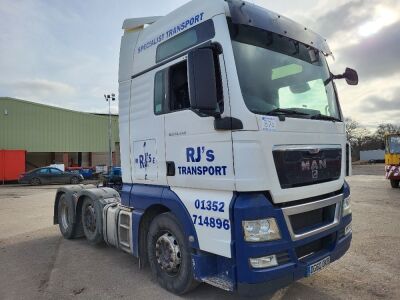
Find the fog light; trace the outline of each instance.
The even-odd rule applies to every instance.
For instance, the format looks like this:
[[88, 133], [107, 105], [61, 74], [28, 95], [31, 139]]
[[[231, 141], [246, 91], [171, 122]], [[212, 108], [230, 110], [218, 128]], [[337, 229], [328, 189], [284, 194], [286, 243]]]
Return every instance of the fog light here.
[[250, 264], [253, 268], [266, 268], [271, 267], [279, 265], [278, 264], [276, 257], [276, 255], [270, 255], [268, 256], [256, 258], [249, 258]]
[[352, 232], [352, 224], [351, 223], [349, 224], [345, 227], [345, 235], [347, 235]]

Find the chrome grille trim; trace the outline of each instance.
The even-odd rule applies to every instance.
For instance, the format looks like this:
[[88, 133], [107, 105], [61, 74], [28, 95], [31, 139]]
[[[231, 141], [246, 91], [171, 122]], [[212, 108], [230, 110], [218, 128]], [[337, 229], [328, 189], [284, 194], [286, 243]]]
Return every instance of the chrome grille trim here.
[[[341, 211], [341, 206], [343, 199], [343, 193], [332, 197], [308, 203], [282, 208], [282, 211], [290, 234], [293, 241], [300, 240], [311, 236], [332, 228], [340, 223]], [[296, 234], [293, 230], [290, 220], [290, 216], [314, 210], [322, 208], [329, 206], [335, 204], [336, 204], [335, 212], [333, 221], [330, 223], [325, 225], [306, 232], [300, 234]]]

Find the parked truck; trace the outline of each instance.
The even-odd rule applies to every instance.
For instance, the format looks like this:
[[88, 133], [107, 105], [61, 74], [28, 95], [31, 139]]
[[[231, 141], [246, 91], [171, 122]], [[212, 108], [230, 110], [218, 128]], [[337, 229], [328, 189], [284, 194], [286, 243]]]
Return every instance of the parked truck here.
[[344, 77], [349, 84], [358, 84], [357, 73], [348, 67], [343, 75], [332, 75], [325, 59], [331, 52], [324, 38], [307, 28], [271, 11], [243, 1], [194, 0], [163, 17], [149, 17], [124, 20], [121, 43], [119, 71], [119, 118], [123, 187], [120, 193], [112, 189], [81, 185], [58, 189], [55, 200], [54, 219], [66, 239], [84, 236], [92, 244], [105, 242], [138, 258], [140, 267], [148, 265], [160, 285], [175, 294], [187, 293], [201, 281], [229, 291], [250, 295], [274, 292], [296, 280], [316, 273], [345, 254], [352, 238], [350, 192], [345, 176], [351, 173], [351, 157], [334, 80]]
[[400, 133], [393, 133], [385, 135], [385, 164], [386, 178], [390, 180], [391, 186], [393, 188], [398, 188], [400, 181]]

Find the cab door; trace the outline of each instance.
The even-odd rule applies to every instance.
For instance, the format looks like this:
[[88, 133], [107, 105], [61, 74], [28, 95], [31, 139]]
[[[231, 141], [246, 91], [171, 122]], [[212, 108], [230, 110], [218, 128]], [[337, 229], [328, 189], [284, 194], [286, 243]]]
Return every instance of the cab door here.
[[[163, 70], [165, 77], [165, 127], [167, 173], [168, 186], [175, 187], [234, 191], [234, 175], [232, 153], [232, 146], [231, 129], [216, 130], [214, 123], [217, 117], [204, 114], [191, 108], [196, 92], [193, 86], [189, 88], [190, 76], [197, 76], [189, 71], [188, 60], [190, 54], [176, 60], [167, 68]], [[215, 54], [215, 79], [219, 96], [217, 109], [220, 114], [220, 119], [229, 117], [230, 108], [223, 54]], [[210, 80], [208, 77], [200, 80]]]
[[[167, 174], [167, 182], [171, 189], [181, 200], [190, 215], [196, 231], [200, 249], [227, 257], [231, 257], [231, 222], [229, 210], [235, 188], [232, 147], [232, 134], [231, 127], [223, 125], [231, 124], [229, 99], [223, 54], [215, 55], [212, 65], [213, 74], [207, 74], [207, 60], [199, 56], [195, 64], [192, 60], [190, 53], [177, 61], [166, 70], [166, 96], [165, 131]], [[216, 105], [217, 115], [202, 112], [199, 108], [207, 108], [212, 101], [214, 87], [216, 87]], [[208, 59], [208, 67], [211, 65]]]

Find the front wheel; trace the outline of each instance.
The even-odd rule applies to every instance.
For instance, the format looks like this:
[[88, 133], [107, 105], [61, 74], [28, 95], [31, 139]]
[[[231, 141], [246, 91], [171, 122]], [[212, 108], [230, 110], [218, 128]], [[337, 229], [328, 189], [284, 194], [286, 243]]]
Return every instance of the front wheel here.
[[399, 186], [400, 180], [396, 180], [392, 179], [390, 181], [392, 189], [393, 188], [398, 188]]
[[173, 214], [169, 213], [163, 213], [155, 218], [151, 224], [148, 234], [147, 239], [148, 258], [151, 270], [153, 275], [161, 286], [172, 293], [180, 295], [186, 293], [195, 288], [199, 284], [194, 280], [191, 258], [190, 248], [179, 223]]

